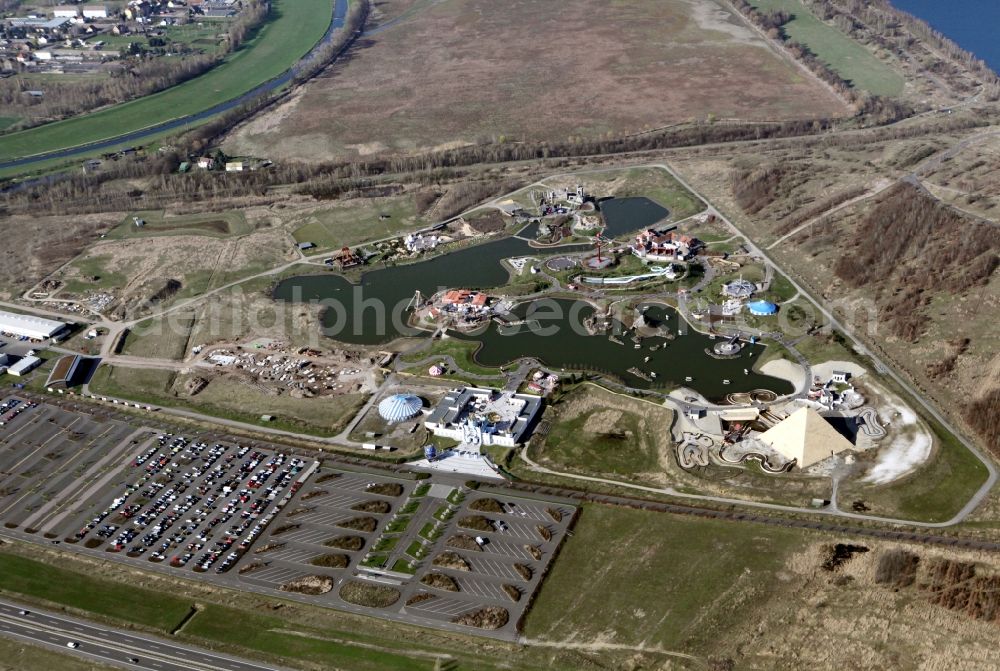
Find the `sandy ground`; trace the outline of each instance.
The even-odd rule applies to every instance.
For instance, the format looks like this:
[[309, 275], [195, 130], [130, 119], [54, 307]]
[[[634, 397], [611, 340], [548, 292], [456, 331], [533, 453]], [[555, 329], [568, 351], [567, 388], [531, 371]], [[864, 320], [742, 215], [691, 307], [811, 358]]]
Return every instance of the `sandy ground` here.
[[785, 380], [793, 384], [796, 390], [801, 390], [807, 382], [805, 370], [797, 363], [784, 359], [774, 359], [763, 364], [760, 368], [761, 373], [781, 379]]

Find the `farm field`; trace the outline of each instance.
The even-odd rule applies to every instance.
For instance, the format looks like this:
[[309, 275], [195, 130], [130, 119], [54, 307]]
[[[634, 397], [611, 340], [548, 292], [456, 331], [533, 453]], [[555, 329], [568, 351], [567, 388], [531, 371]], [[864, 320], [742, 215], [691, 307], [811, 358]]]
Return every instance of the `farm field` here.
[[[785, 119], [845, 114], [845, 107], [834, 95], [778, 55], [739, 18], [719, 3], [675, 0], [653, 3], [631, 0], [614, 4], [593, 0], [575, 3], [572, 12], [557, 3], [461, 1], [427, 4], [390, 28], [369, 37], [345, 64], [332, 68], [289, 101], [237, 130], [228, 143], [228, 152], [312, 161], [385, 152], [412, 152], [507, 139], [560, 141], [577, 137], [616, 136], [697, 118]], [[379, 7], [388, 16], [399, 14], [407, 3], [394, 0]]]
[[881, 61], [863, 46], [835, 28], [824, 23], [806, 8], [800, 0], [750, 0], [753, 6], [764, 11], [781, 10], [789, 12], [794, 18], [783, 27], [789, 38], [805, 45], [827, 64], [856, 87], [877, 95], [896, 96], [903, 92], [904, 78], [890, 66]]
[[307, 52], [324, 35], [332, 9], [331, 0], [275, 0], [272, 9], [273, 18], [239, 49], [227, 57], [224, 62], [203, 75], [159, 93], [83, 116], [54, 123], [0, 137], [0, 160], [41, 153], [92, 142], [205, 109], [215, 104], [231, 99], [280, 74]]

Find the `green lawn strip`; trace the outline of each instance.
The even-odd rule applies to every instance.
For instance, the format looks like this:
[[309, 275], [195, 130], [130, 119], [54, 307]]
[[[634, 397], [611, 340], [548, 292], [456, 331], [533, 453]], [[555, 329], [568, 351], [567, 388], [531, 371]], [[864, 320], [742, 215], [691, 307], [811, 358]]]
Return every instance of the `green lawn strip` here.
[[751, 0], [751, 4], [761, 10], [785, 10], [795, 17], [782, 27], [791, 40], [804, 44], [821, 60], [854, 86], [877, 95], [895, 96], [901, 94], [905, 82], [903, 77], [890, 66], [880, 60], [865, 47], [837, 29], [823, 22], [806, 8], [800, 0]]
[[360, 566], [373, 567], [378, 568], [384, 566], [388, 559], [388, 555], [383, 553], [376, 553], [368, 556], [360, 562]]
[[416, 487], [411, 494], [411, 499], [425, 496], [430, 490], [431, 485], [428, 483], [422, 483]]
[[409, 574], [411, 575], [415, 574], [416, 570], [408, 560], [400, 558], [396, 561], [391, 568], [392, 571]]
[[476, 341], [457, 340], [449, 338], [433, 341], [430, 347], [401, 357], [402, 361], [409, 363], [440, 357], [451, 356], [454, 360], [457, 366], [466, 372], [475, 375], [499, 376], [499, 369], [483, 366], [475, 361], [474, 354], [480, 344]]
[[442, 530], [436, 523], [429, 522], [424, 525], [419, 533], [419, 535], [429, 541], [434, 542], [442, 535]]
[[282, 619], [214, 605], [210, 605], [186, 626], [183, 633], [184, 638], [222, 643], [233, 647], [254, 650], [267, 655], [308, 661], [326, 668], [338, 668], [362, 671], [387, 669], [412, 670], [431, 670], [433, 662], [409, 658], [403, 649], [397, 652], [384, 651], [370, 646], [344, 644], [344, 639], [354, 639], [356, 634], [348, 632], [334, 632], [328, 637], [320, 630], [303, 629], [297, 626], [293, 629]]
[[200, 76], [156, 94], [79, 117], [52, 123], [0, 137], [0, 160], [52, 151], [97, 141], [207, 109], [216, 104], [235, 98], [258, 85], [280, 74], [304, 55], [325, 33], [332, 10], [331, 0], [274, 0], [270, 18], [253, 37], [216, 67]]
[[402, 516], [398, 516], [389, 522], [385, 529], [385, 533], [399, 533], [405, 531], [412, 518], [406, 514]]
[[0, 592], [9, 595], [19, 595], [105, 616], [168, 632], [178, 625], [191, 609], [192, 603], [188, 600], [155, 591], [132, 587], [13, 555], [0, 552]]
[[457, 489], [453, 489], [446, 498], [448, 502], [454, 505], [458, 505], [464, 500], [465, 496], [461, 491]]
[[432, 516], [442, 522], [446, 522], [454, 515], [454, 511], [447, 506], [441, 506]]
[[406, 515], [411, 515], [416, 512], [419, 507], [421, 502], [410, 498], [397, 512], [397, 514]]
[[405, 552], [410, 556], [417, 560], [423, 559], [427, 554], [429, 550], [420, 540], [415, 540], [410, 543]]
[[382, 536], [371, 549], [372, 553], [379, 553], [392, 551], [398, 543], [400, 536]]

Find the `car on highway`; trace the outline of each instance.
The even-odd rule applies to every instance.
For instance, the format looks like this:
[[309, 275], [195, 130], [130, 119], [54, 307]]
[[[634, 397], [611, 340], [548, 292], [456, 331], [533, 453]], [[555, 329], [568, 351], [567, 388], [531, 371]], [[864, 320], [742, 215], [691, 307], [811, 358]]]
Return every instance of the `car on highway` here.
[[79, 648], [80, 644], [78, 642], [74, 641], [70, 641], [66, 643], [66, 647], [73, 649], [75, 649]]

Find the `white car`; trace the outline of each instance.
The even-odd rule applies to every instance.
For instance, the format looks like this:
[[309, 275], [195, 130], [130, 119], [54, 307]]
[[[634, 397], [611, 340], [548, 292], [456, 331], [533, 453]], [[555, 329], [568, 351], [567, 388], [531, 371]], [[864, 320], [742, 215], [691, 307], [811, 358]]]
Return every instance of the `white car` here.
[[66, 647], [73, 649], [74, 649], [78, 648], [80, 644], [78, 642], [74, 641], [71, 641], [67, 642]]

